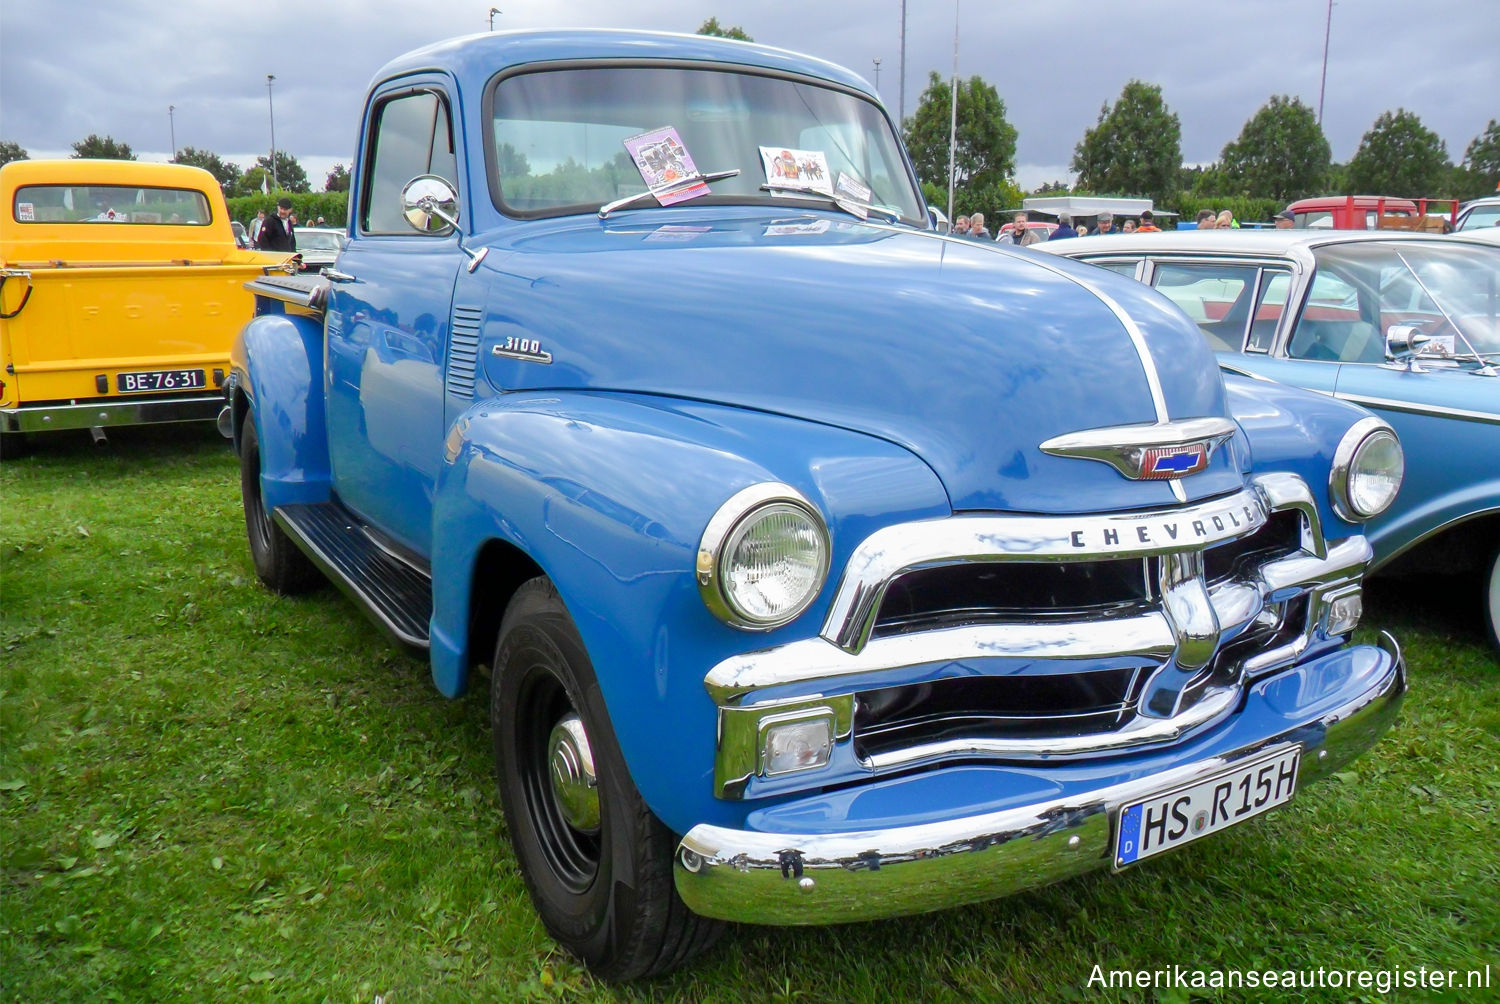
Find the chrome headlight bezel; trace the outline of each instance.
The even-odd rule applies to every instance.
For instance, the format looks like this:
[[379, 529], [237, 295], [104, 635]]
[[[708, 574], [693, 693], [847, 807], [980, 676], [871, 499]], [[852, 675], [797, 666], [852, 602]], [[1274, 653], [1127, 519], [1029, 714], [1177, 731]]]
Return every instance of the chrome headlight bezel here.
[[[1404, 455], [1399, 438], [1389, 424], [1379, 418], [1372, 416], [1357, 421], [1342, 437], [1335, 452], [1330, 472], [1329, 485], [1331, 503], [1338, 516], [1351, 523], [1362, 523], [1387, 511], [1398, 495], [1404, 476]], [[1359, 459], [1373, 444], [1388, 442], [1395, 447], [1400, 468], [1397, 487], [1384, 504], [1368, 511], [1356, 503], [1355, 481], [1359, 476]]]
[[[748, 487], [736, 493], [717, 510], [703, 533], [697, 555], [695, 572], [703, 602], [719, 619], [732, 626], [746, 631], [769, 631], [793, 621], [809, 607], [826, 582], [831, 560], [831, 543], [826, 523], [818, 509], [798, 490], [784, 483], [766, 482]], [[725, 565], [733, 553], [729, 544], [758, 517], [779, 511], [791, 511], [805, 518], [816, 535], [819, 549], [818, 566], [811, 586], [796, 604], [774, 617], [760, 617], [742, 608], [733, 598]]]

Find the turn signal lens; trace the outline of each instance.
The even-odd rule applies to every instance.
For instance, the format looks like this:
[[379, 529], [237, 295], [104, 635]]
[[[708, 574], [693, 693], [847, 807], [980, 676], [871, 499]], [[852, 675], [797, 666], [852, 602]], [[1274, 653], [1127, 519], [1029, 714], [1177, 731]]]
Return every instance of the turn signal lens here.
[[762, 750], [761, 773], [767, 777], [791, 772], [822, 767], [829, 763], [832, 745], [832, 719], [827, 716], [814, 719], [771, 725], [765, 729]]

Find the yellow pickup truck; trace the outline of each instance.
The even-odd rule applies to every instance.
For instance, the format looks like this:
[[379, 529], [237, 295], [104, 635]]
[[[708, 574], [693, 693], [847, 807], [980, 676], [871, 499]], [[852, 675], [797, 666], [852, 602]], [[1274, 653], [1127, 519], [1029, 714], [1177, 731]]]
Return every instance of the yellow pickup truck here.
[[0, 438], [13, 451], [24, 433], [89, 428], [102, 440], [103, 427], [216, 419], [224, 404], [220, 387], [229, 369], [229, 350], [236, 333], [254, 314], [254, 299], [243, 284], [272, 271], [291, 271], [290, 256], [237, 248], [220, 185], [208, 171], [184, 165], [79, 159], [19, 161], [0, 166]]

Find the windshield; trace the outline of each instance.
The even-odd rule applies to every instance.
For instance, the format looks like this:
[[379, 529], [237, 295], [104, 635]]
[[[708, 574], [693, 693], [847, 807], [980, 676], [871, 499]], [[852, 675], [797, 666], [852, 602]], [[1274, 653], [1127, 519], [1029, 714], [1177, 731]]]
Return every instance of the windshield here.
[[790, 199], [761, 190], [768, 180], [761, 148], [819, 152], [825, 156], [830, 184], [844, 174], [870, 188], [869, 204], [886, 208], [913, 225], [924, 223], [922, 204], [886, 117], [874, 103], [850, 93], [797, 78], [726, 70], [657, 66], [576, 68], [525, 73], [500, 80], [494, 92], [491, 142], [494, 150], [492, 184], [505, 210], [515, 215], [538, 216], [592, 211], [610, 202], [648, 190], [623, 141], [663, 127], [673, 127], [700, 174], [739, 169], [739, 176], [712, 182], [706, 202], [783, 204]]
[[1381, 241], [1316, 248], [1317, 267], [1312, 288], [1292, 336], [1290, 350], [1294, 356], [1353, 362], [1379, 363], [1385, 359], [1385, 342], [1393, 327], [1415, 328], [1415, 334], [1428, 336], [1433, 347], [1426, 353], [1461, 357], [1500, 356], [1500, 249], [1471, 245]]
[[1500, 203], [1475, 206], [1465, 215], [1458, 229], [1463, 230], [1476, 230], [1500, 225]]
[[298, 250], [340, 251], [342, 242], [340, 235], [335, 232], [298, 230], [295, 235]]

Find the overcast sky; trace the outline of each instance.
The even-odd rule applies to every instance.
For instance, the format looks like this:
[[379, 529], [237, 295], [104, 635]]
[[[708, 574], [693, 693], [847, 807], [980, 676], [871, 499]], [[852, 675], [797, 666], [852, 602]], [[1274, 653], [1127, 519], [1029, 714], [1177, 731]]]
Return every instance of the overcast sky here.
[[[269, 0], [233, 5], [217, 0], [0, 0], [0, 138], [18, 142], [35, 156], [67, 156], [72, 143], [94, 132], [130, 144], [142, 159], [168, 159], [173, 126], [177, 145], [208, 149], [245, 167], [271, 146], [266, 74], [274, 73], [275, 145], [297, 156], [317, 189], [334, 162], [350, 162], [363, 92], [376, 68], [395, 55], [435, 40], [487, 29], [489, 5], [465, 0]], [[997, 88], [1018, 131], [1018, 179], [1026, 189], [1065, 175], [1075, 144], [1132, 77], [1157, 84], [1181, 120], [1184, 161], [1210, 163], [1272, 94], [1291, 93], [1317, 109], [1327, 7], [1325, 0], [959, 0], [959, 73], [981, 76]], [[1379, 113], [1404, 106], [1444, 139], [1453, 160], [1500, 110], [1500, 0], [1339, 0], [1333, 7], [1323, 125], [1336, 161], [1348, 160]], [[495, 28], [606, 27], [693, 31], [709, 16], [743, 28], [759, 42], [802, 51], [849, 66], [874, 81], [873, 58], [880, 57], [879, 90], [894, 116], [899, 103], [900, 0], [852, 0], [822, 4], [790, 0], [499, 0]], [[913, 112], [930, 71], [952, 72], [955, 0], [907, 0], [906, 112]]]

